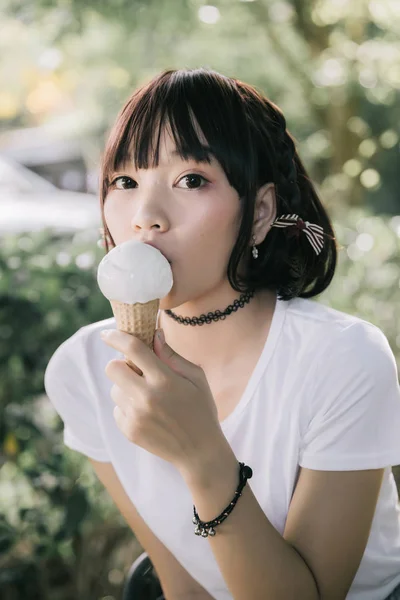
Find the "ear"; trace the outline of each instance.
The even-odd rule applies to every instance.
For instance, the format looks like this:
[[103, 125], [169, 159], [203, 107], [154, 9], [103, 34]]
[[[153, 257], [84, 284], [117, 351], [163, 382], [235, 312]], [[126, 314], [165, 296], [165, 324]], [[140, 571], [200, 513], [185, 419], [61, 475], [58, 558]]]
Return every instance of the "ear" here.
[[276, 212], [276, 204], [275, 183], [266, 183], [258, 190], [256, 198], [254, 221], [253, 222], [253, 230], [257, 245], [261, 244], [264, 240], [271, 226], [277, 215]]

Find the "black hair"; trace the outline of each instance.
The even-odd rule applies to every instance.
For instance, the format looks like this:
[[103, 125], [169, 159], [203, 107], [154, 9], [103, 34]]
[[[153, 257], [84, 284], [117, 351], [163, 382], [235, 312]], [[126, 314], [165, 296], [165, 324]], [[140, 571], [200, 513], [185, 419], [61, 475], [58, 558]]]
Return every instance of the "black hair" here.
[[[166, 70], [135, 91], [122, 108], [110, 133], [102, 158], [100, 196], [104, 230], [111, 241], [104, 215], [104, 203], [110, 183], [110, 176], [128, 159], [132, 160], [136, 169], [144, 169], [158, 165], [160, 136], [164, 125], [169, 124], [179, 154], [183, 160], [192, 159], [210, 162], [210, 155], [214, 156], [223, 169], [231, 186], [238, 192], [241, 205], [241, 221], [238, 237], [230, 257], [227, 273], [231, 287], [239, 292], [261, 289], [275, 290], [280, 299], [287, 300], [297, 296], [305, 298], [316, 296], [326, 289], [334, 276], [337, 259], [337, 246], [331, 221], [299, 157], [293, 136], [288, 132], [282, 111], [253, 86], [206, 68]], [[275, 184], [277, 216], [298, 214], [303, 220], [322, 226], [324, 233], [324, 246], [318, 256], [303, 232], [297, 237], [286, 234], [293, 227], [283, 228], [272, 227], [258, 247], [257, 261], [248, 256], [247, 270], [239, 275], [238, 266], [250, 249], [257, 189], [269, 181]], [[207, 141], [206, 145], [201, 141], [196, 123]], [[110, 249], [106, 237], [106, 253]]]

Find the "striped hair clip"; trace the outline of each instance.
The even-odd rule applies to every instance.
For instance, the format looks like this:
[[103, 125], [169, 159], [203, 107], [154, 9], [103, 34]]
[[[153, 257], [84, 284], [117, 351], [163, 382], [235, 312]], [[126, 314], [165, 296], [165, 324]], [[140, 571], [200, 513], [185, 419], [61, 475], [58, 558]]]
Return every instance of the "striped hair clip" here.
[[324, 233], [323, 228], [319, 225], [311, 223], [308, 221], [303, 221], [297, 214], [290, 214], [288, 215], [282, 215], [274, 220], [271, 227], [278, 227], [283, 228], [292, 226], [292, 229], [287, 233], [291, 237], [295, 236], [298, 240], [301, 231], [304, 231], [310, 243], [317, 255], [319, 255], [324, 245]]

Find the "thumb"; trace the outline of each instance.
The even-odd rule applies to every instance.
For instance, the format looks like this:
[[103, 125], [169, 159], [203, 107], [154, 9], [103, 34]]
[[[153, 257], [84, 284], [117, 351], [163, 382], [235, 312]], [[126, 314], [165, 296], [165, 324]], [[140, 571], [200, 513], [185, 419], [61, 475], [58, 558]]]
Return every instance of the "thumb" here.
[[198, 375], [199, 367], [184, 358], [173, 350], [165, 341], [164, 333], [162, 329], [157, 329], [154, 338], [153, 348], [156, 355], [160, 360], [175, 372], [192, 381]]

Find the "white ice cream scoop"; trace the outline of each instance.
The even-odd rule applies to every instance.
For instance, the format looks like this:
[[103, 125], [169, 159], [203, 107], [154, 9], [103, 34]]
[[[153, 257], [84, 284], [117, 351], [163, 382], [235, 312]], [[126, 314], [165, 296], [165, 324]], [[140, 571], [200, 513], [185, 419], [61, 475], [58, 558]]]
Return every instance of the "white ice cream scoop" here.
[[110, 301], [116, 301], [128, 304], [145, 303], [165, 297], [173, 287], [173, 275], [169, 262], [159, 250], [147, 244], [134, 240], [130, 240], [114, 247], [100, 262], [97, 272], [97, 282], [102, 293]]

